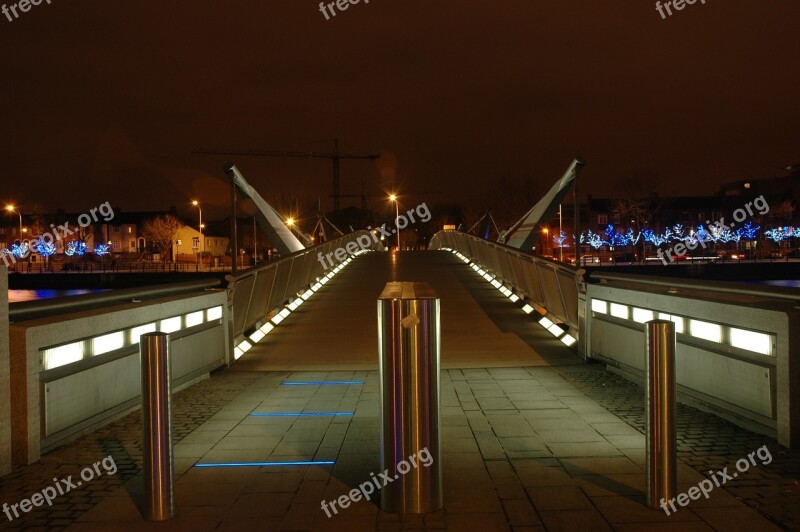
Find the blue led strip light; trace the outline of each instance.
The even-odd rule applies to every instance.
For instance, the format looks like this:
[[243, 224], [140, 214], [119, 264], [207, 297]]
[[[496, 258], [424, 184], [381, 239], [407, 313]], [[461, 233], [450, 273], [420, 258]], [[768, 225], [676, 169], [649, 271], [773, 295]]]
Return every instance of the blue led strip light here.
[[260, 412], [258, 413], [251, 413], [250, 416], [257, 417], [305, 417], [307, 416], [311, 417], [336, 416], [352, 416], [354, 412], [282, 412], [278, 413], [272, 412]]
[[251, 467], [274, 466], [301, 466], [324, 465], [334, 465], [335, 461], [298, 461], [294, 462], [240, 462], [218, 463], [198, 463], [193, 466], [196, 467], [207, 468], [214, 467]]
[[288, 386], [316, 385], [355, 385], [364, 384], [364, 381], [286, 381], [281, 383], [281, 385]]

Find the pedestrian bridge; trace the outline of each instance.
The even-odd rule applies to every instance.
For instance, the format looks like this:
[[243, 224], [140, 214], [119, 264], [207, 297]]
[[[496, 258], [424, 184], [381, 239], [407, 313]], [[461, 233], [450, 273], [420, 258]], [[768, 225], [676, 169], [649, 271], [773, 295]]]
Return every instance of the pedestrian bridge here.
[[[329, 269], [317, 257], [345, 247], [366, 232], [358, 232], [229, 278], [225, 287], [211, 281], [82, 297], [60, 307], [45, 303], [16, 305], [10, 309], [9, 344], [0, 378], [11, 377], [6, 411], [2, 413], [5, 462], [22, 467], [96, 431], [135, 410], [139, 403], [138, 337], [156, 329], [170, 334], [174, 388], [192, 396], [215, 382], [250, 382], [253, 387], [194, 430], [203, 433], [176, 446], [187, 480], [204, 475], [191, 468], [198, 463], [289, 458], [340, 460], [338, 481], [348, 484], [363, 478], [365, 464], [377, 471], [371, 438], [362, 435], [377, 428], [377, 298], [387, 281], [427, 281], [441, 300], [442, 409], [445, 453], [464, 453], [463, 459], [477, 459], [490, 476], [521, 476], [488, 461], [542, 458], [565, 459], [602, 458], [606, 464], [593, 463], [585, 475], [602, 475], [609, 459], [627, 461], [616, 473], [642, 468], [643, 437], [562, 377], [598, 361], [629, 381], [642, 382], [644, 369], [644, 323], [659, 317], [676, 323], [678, 398], [685, 403], [792, 448], [798, 436], [798, 376], [789, 354], [798, 346], [798, 293], [746, 286], [629, 275], [591, 274], [454, 231], [436, 234], [428, 251], [388, 252], [378, 240]], [[356, 437], [334, 422], [320, 430], [318, 420], [302, 420], [262, 433], [248, 416], [257, 411], [352, 411]], [[578, 509], [547, 500], [546, 487], [536, 480], [537, 496], [546, 512]], [[588, 522], [615, 522], [595, 506]], [[305, 389], [280, 386], [291, 379], [319, 384]], [[338, 380], [354, 383], [335, 391], [321, 381]], [[573, 486], [577, 470], [566, 468], [563, 484]], [[465, 482], [479, 474], [461, 471], [455, 475]], [[474, 504], [473, 494], [452, 504]], [[612, 489], [606, 484], [580, 493]], [[489, 498], [506, 507], [496, 493]]]
[[[189, 386], [218, 368], [228, 366], [234, 371], [377, 369], [376, 299], [389, 281], [424, 281], [430, 283], [442, 304], [442, 368], [468, 368], [548, 366], [599, 361], [637, 383], [644, 375], [644, 323], [656, 318], [673, 320], [677, 334], [676, 367], [679, 399], [792, 446], [797, 443], [799, 393], [792, 393], [798, 382], [789, 355], [798, 342], [798, 290], [605, 273], [592, 274], [455, 231], [442, 231], [433, 238], [428, 252], [386, 252], [381, 241], [362, 230], [229, 278], [226, 288], [211, 280], [74, 297], [62, 302], [34, 302], [11, 305], [10, 316], [11, 405], [15, 462], [31, 463], [44, 452], [139, 405], [138, 338], [142, 333], [159, 330], [171, 333], [175, 386]], [[337, 255], [346, 259], [331, 267], [318, 256]]]

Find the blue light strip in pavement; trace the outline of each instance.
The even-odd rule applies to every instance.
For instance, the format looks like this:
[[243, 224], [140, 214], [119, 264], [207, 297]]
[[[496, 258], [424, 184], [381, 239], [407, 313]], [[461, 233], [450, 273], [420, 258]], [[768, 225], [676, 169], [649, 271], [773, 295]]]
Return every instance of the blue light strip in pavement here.
[[258, 413], [251, 413], [250, 416], [257, 417], [307, 417], [342, 416], [352, 416], [354, 412], [279, 412], [281, 413], [273, 412], [260, 412]]
[[364, 384], [364, 381], [284, 381], [280, 385], [289, 386], [316, 385], [353, 385]]
[[335, 461], [298, 461], [294, 462], [237, 462], [215, 463], [198, 463], [193, 466], [196, 467], [209, 468], [212, 467], [252, 467], [275, 466], [301, 466], [324, 465], [334, 465]]

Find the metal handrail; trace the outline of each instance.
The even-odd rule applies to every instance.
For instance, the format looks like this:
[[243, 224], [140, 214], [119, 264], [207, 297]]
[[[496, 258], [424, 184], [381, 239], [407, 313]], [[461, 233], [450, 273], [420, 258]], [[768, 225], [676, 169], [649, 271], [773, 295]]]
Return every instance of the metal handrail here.
[[[439, 249], [445, 247], [452, 247], [463, 254], [521, 294], [525, 295], [530, 301], [544, 308], [559, 321], [569, 325], [575, 335], [579, 334], [579, 294], [579, 281], [583, 270], [535, 255], [503, 244], [487, 241], [459, 231], [445, 230], [437, 233], [431, 238], [430, 249]], [[481, 247], [489, 251], [489, 256], [479, 252]], [[513, 257], [517, 262], [508, 262], [507, 257]], [[490, 260], [495, 264], [485, 264]]]
[[[333, 250], [345, 247], [348, 243], [356, 241], [361, 235], [370, 235], [371, 249], [378, 250], [385, 249], [379, 241], [375, 243], [369, 231], [359, 230], [330, 241], [294, 253], [277, 261], [233, 275], [226, 276], [234, 324], [233, 335], [234, 341], [266, 317], [267, 313], [276, 308], [272, 303], [274, 290], [280, 296], [274, 299], [280, 306], [284, 301], [283, 296], [290, 297], [295, 290], [311, 284], [324, 275], [325, 270], [322, 265], [313, 264], [309, 266], [302, 261], [308, 260], [307, 255], [311, 254], [315, 256], [321, 252], [323, 256]], [[300, 279], [293, 278], [295, 262], [306, 269]], [[270, 287], [260, 292], [257, 289], [257, 282], [266, 278], [270, 283]], [[278, 274], [285, 271], [288, 266], [289, 273], [281, 282], [277, 282]], [[275, 269], [275, 274], [270, 279], [271, 269]], [[237, 292], [242, 286], [245, 292]]]
[[650, 276], [631, 274], [620, 274], [600, 272], [592, 272], [588, 274], [589, 281], [614, 281], [665, 287], [670, 288], [681, 288], [691, 290], [760, 297], [785, 300], [795, 302], [800, 302], [800, 289], [789, 287], [781, 287], [767, 286], [756, 288], [745, 288], [743, 283], [684, 279], [678, 279], [670, 277]]
[[123, 289], [115, 289], [104, 292], [60, 297], [42, 300], [17, 302], [9, 304], [9, 318], [13, 321], [17, 321], [34, 318], [56, 313], [75, 312], [116, 303], [130, 302], [134, 299], [138, 300], [159, 297], [163, 297], [208, 289], [221, 287], [222, 281], [218, 279], [211, 279], [207, 279]]

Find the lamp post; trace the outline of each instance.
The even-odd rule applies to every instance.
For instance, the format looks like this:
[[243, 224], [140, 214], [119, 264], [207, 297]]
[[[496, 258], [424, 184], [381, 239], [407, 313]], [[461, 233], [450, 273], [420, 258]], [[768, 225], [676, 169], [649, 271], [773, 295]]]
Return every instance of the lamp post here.
[[198, 208], [199, 216], [198, 226], [200, 235], [200, 252], [201, 256], [205, 250], [204, 239], [202, 231], [203, 230], [202, 215], [202, 210], [200, 204], [198, 200], [192, 200], [192, 205]]
[[23, 230], [22, 225], [22, 216], [21, 214], [14, 205], [7, 205], [6, 208], [7, 211], [16, 213], [19, 217], [19, 237], [21, 243], [22, 241], [22, 234]]
[[396, 207], [396, 217], [395, 224], [397, 236], [397, 251], [399, 252], [401, 249], [400, 230], [398, 222], [399, 220], [399, 203], [398, 198], [396, 194], [391, 194], [389, 197], [390, 201], [394, 202]]

